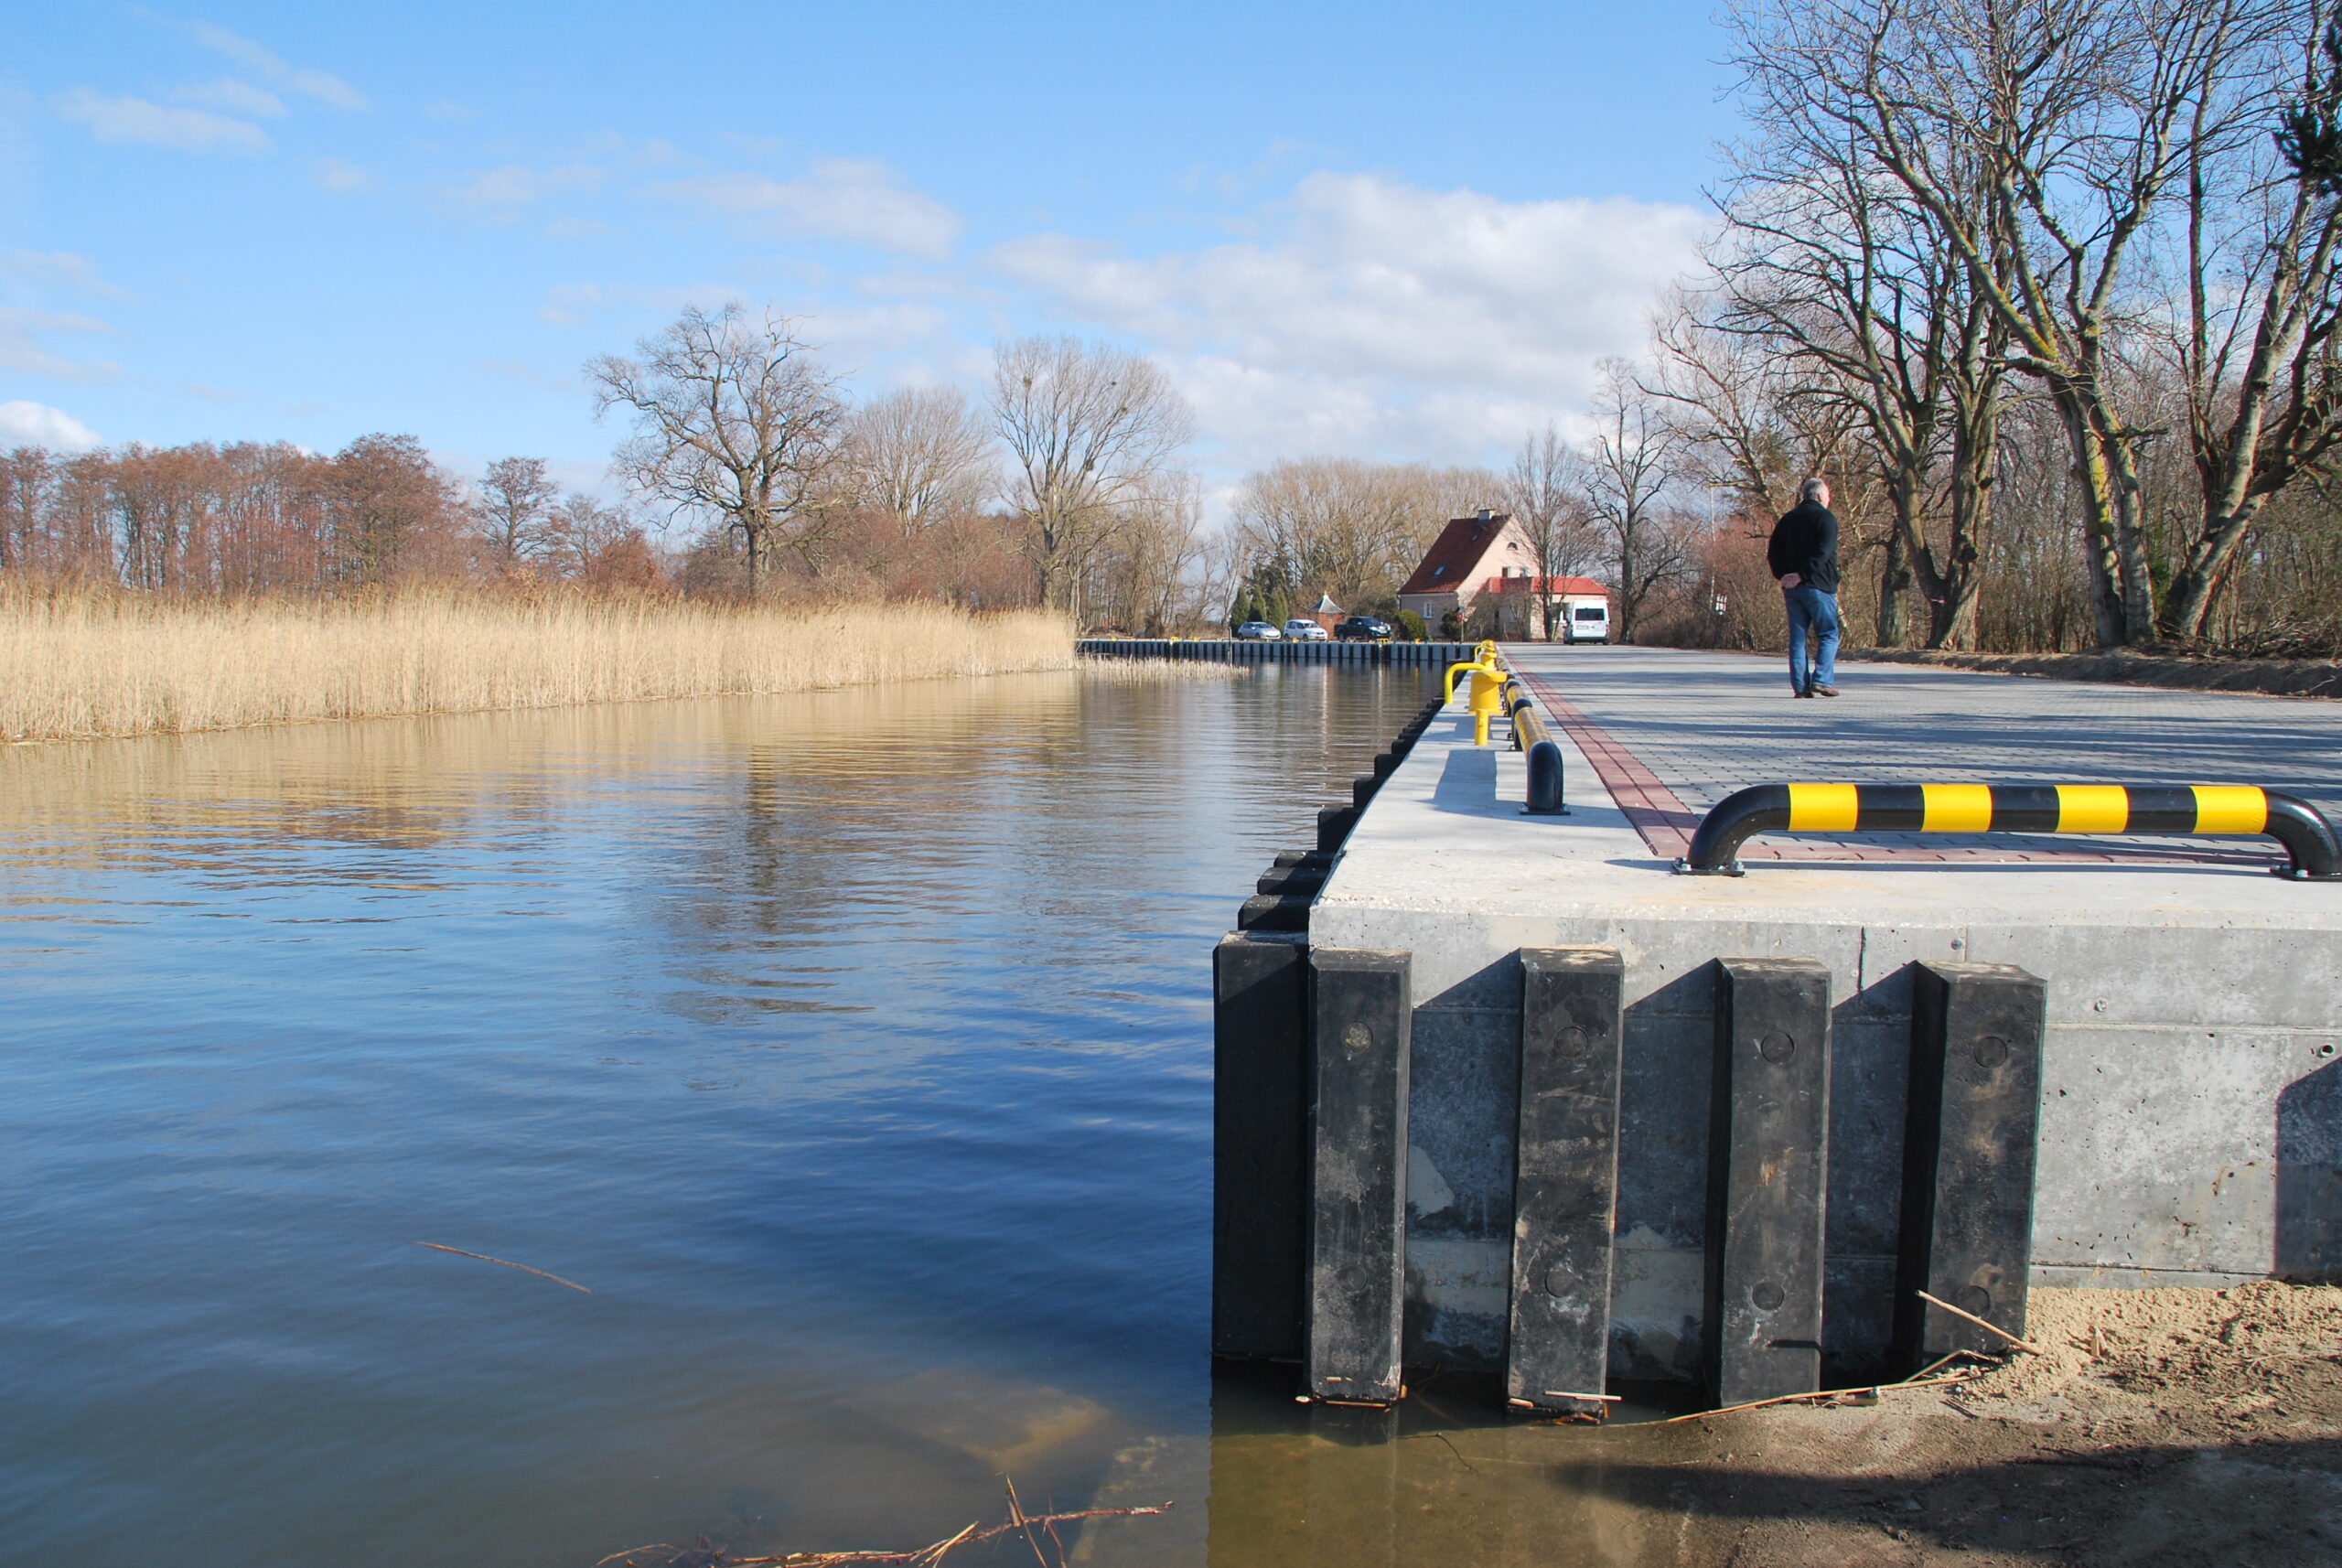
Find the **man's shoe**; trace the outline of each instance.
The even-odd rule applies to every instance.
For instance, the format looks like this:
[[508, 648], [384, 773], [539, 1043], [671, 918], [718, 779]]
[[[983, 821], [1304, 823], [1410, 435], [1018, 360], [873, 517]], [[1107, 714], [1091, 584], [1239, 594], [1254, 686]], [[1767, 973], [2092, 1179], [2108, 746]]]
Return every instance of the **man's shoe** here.
[[1810, 698], [1813, 694], [1811, 691], [1797, 690], [1792, 693], [1793, 698], [1801, 699]]
[[1810, 688], [1808, 694], [1824, 697], [1834, 697], [1840, 694], [1837, 689], [1832, 686], [1816, 683]]

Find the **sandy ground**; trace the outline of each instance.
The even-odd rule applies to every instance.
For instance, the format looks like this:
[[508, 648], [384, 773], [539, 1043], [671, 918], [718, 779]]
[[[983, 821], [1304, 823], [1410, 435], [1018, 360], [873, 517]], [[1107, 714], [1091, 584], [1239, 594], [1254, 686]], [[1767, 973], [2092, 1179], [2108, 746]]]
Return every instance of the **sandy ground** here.
[[2225, 1291], [2038, 1291], [2033, 1296], [2027, 1334], [2044, 1354], [2017, 1354], [1983, 1377], [1950, 1391], [1887, 1391], [1874, 1403], [1767, 1409], [1606, 1433], [1577, 1466], [1579, 1485], [1642, 1516], [1675, 1515], [1671, 1541], [1638, 1528], [1622, 1561], [1735, 1566], [1894, 1563], [2301, 1564], [2342, 1563], [2342, 1289], [2262, 1283]]

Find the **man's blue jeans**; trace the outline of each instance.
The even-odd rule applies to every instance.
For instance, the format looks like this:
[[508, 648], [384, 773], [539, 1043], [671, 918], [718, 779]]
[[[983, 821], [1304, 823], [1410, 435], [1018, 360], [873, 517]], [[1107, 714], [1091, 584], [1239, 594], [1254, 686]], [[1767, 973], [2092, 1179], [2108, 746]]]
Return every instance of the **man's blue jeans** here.
[[[1793, 690], [1803, 693], [1814, 685], [1834, 686], [1834, 661], [1842, 636], [1835, 596], [1806, 586], [1784, 589], [1789, 631], [1789, 657]], [[1811, 672], [1809, 678], [1807, 661], [1808, 630], [1811, 631], [1814, 649]]]

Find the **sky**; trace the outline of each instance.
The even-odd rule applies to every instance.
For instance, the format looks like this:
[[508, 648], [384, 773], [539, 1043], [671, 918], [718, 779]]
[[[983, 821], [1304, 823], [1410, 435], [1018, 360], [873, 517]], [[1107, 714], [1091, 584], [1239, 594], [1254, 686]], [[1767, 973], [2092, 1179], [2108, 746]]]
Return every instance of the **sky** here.
[[73, 2], [8, 6], [0, 21], [0, 445], [282, 440], [328, 452], [368, 432], [411, 433], [457, 473], [510, 454], [545, 457], [569, 484], [600, 489], [618, 425], [596, 424], [579, 367], [655, 331], [688, 303], [779, 308], [863, 396], [932, 382], [980, 392], [997, 340], [1065, 331], [1153, 354], [1197, 409], [1196, 465], [1219, 482], [1279, 457], [1327, 455], [1446, 463], [1498, 462], [1531, 429], [1580, 417], [1598, 358], [1639, 351], [1659, 292], [1691, 263], [1731, 114], [1712, 0], [1511, 5], [209, 5], [198, 11]]

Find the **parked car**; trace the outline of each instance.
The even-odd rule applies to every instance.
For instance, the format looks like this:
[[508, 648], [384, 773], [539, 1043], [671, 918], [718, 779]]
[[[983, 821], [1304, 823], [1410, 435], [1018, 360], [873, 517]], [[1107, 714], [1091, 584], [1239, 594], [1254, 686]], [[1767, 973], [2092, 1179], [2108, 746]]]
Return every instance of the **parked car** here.
[[1261, 621], [1250, 621], [1238, 626], [1234, 633], [1236, 639], [1243, 640], [1282, 640], [1284, 634], [1275, 624]]
[[1387, 641], [1392, 639], [1394, 631], [1390, 624], [1378, 618], [1361, 615], [1353, 615], [1338, 623], [1332, 633], [1336, 640], [1357, 640]]
[[1297, 618], [1284, 623], [1284, 635], [1286, 639], [1300, 641], [1324, 641], [1329, 639], [1325, 628], [1314, 620]]

